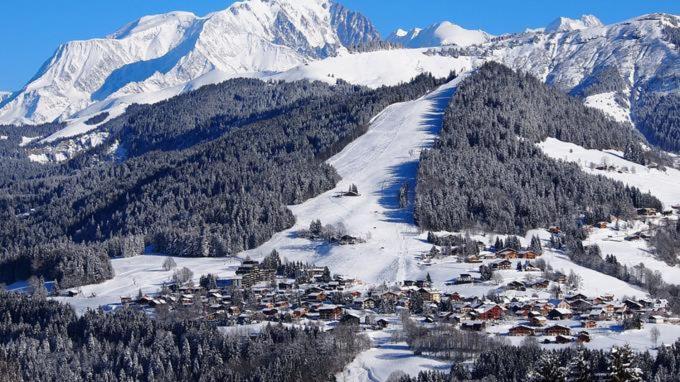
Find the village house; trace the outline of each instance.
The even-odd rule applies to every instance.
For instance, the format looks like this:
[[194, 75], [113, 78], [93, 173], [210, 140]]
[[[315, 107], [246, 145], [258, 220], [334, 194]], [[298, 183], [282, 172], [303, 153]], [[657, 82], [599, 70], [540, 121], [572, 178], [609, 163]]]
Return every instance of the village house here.
[[544, 329], [544, 335], [555, 336], [561, 335], [565, 336], [570, 336], [571, 332], [570, 328], [560, 325], [554, 325]]
[[373, 309], [376, 307], [376, 303], [374, 299], [369, 297], [365, 297], [367, 298], [358, 298], [353, 301], [353, 306], [357, 309]]
[[441, 302], [441, 292], [433, 289], [423, 288], [419, 288], [418, 292], [422, 297], [424, 301], [428, 301], [432, 302], [437, 303]]
[[457, 282], [458, 284], [471, 283], [473, 282], [473, 279], [472, 275], [465, 273], [463, 274], [462, 274], [458, 277]]
[[499, 305], [495, 304], [486, 304], [481, 306], [474, 310], [477, 319], [482, 320], [497, 320], [503, 317], [505, 311]]
[[495, 263], [491, 264], [491, 266], [493, 269], [500, 270], [508, 270], [512, 269], [512, 262], [508, 260], [502, 260], [502, 261]]
[[343, 313], [343, 309], [341, 307], [334, 305], [323, 305], [317, 309], [317, 313], [319, 314], [319, 318], [323, 320], [337, 320], [341, 317]]
[[535, 334], [535, 330], [533, 328], [523, 325], [519, 325], [509, 329], [509, 335], [512, 336], [532, 336]]
[[548, 313], [547, 318], [551, 320], [563, 320], [570, 319], [574, 316], [571, 310], [563, 308], [556, 308], [554, 309], [553, 309]]
[[518, 254], [516, 250], [510, 248], [506, 248], [496, 252], [496, 256], [497, 258], [506, 259], [516, 259]]
[[539, 315], [538, 316], [534, 316], [529, 319], [530, 323], [532, 326], [541, 327], [547, 324], [547, 318], [543, 316]]

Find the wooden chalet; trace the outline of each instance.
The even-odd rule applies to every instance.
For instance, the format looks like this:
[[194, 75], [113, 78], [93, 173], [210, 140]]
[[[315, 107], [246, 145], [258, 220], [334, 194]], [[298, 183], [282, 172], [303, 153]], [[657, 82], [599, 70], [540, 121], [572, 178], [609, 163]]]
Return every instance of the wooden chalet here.
[[565, 326], [559, 325], [554, 325], [544, 329], [544, 334], [547, 335], [552, 336], [556, 336], [560, 335], [567, 336], [571, 335], [571, 329]]
[[531, 327], [523, 325], [519, 325], [509, 329], [509, 335], [512, 336], [531, 336], [535, 335], [535, 329]]

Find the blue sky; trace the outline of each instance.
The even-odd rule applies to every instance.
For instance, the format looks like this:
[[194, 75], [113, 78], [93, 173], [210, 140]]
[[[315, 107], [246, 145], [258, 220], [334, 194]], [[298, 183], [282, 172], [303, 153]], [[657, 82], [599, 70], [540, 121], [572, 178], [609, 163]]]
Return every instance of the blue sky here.
[[[112, 32], [128, 22], [147, 14], [161, 13], [173, 10], [186, 10], [201, 15], [227, 7], [233, 1], [224, 0], [3, 0], [0, 12], [0, 46], [4, 54], [0, 61], [0, 90], [18, 90], [29, 80], [60, 43], [71, 40], [100, 37]], [[408, 28], [428, 25], [438, 21], [449, 20], [467, 28], [483, 29], [493, 34], [520, 31], [527, 27], [542, 27], [559, 16], [576, 17], [585, 13], [594, 14], [606, 23], [616, 22], [645, 13], [658, 12], [680, 14], [680, 0], [572, 0], [564, 1], [542, 0], [480, 0], [476, 1], [440, 0], [339, 0], [343, 4], [368, 16], [385, 36], [397, 27]]]

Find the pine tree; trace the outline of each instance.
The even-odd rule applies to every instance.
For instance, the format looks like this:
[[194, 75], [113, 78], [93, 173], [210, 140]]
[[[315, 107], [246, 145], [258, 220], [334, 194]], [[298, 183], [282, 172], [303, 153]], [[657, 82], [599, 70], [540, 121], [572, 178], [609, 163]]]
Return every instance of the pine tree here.
[[592, 368], [586, 357], [585, 349], [581, 348], [576, 352], [576, 354], [568, 364], [567, 381], [570, 382], [591, 382], [594, 378]]
[[634, 356], [633, 352], [628, 344], [621, 347], [616, 347], [612, 348], [609, 359], [609, 365], [608, 369], [610, 381], [615, 382], [637, 382], [642, 381], [642, 371], [634, 365]]
[[550, 351], [545, 351], [533, 369], [528, 376], [528, 381], [533, 382], [566, 382], [566, 371], [564, 367], [560, 366], [559, 360], [554, 352]]
[[504, 244], [502, 239], [500, 237], [496, 237], [495, 243], [494, 246], [495, 250], [498, 251], [502, 250], [504, 248]]
[[538, 236], [532, 236], [532, 237], [529, 249], [536, 253], [541, 254], [543, 250], [542, 247], [541, 241]]

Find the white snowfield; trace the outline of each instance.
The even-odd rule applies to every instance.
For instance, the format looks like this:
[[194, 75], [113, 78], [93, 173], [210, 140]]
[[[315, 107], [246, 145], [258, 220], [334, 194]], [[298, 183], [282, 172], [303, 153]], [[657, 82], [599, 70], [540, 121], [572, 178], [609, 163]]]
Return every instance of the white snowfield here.
[[[552, 138], [548, 139], [538, 145], [546, 155], [555, 159], [578, 163], [584, 172], [604, 176], [638, 188], [644, 192], [649, 192], [656, 197], [668, 208], [676, 204], [680, 204], [680, 171], [669, 167], [664, 171], [649, 168], [623, 159], [622, 153], [612, 150], [603, 151], [586, 149], [577, 145]], [[591, 163], [597, 165], [605, 163], [623, 170], [623, 172], [598, 170], [591, 168]]]
[[370, 331], [366, 333], [372, 342], [372, 348], [361, 353], [336, 376], [337, 382], [366, 382], [387, 381], [391, 374], [400, 372], [416, 377], [420, 371], [429, 370], [436, 370], [447, 373], [452, 365], [447, 362], [428, 357], [415, 355], [405, 342], [392, 342], [391, 337], [394, 332], [401, 329], [401, 324], [392, 319], [390, 329], [382, 331]]
[[[99, 284], [89, 285], [72, 289], [80, 291], [79, 295], [72, 297], [60, 297], [55, 299], [71, 304], [80, 315], [88, 308], [95, 309], [100, 306], [106, 308], [120, 303], [120, 297], [127, 296], [135, 298], [141, 289], [142, 294], [154, 294], [159, 291], [163, 284], [171, 280], [174, 270], [165, 271], [162, 266], [166, 256], [148, 255], [143, 255], [129, 258], [115, 259], [111, 261], [115, 274], [114, 278]], [[175, 258], [177, 269], [187, 267], [193, 271], [195, 283], [203, 275], [211, 273], [220, 276], [233, 276], [240, 262], [236, 259], [230, 258]]]

